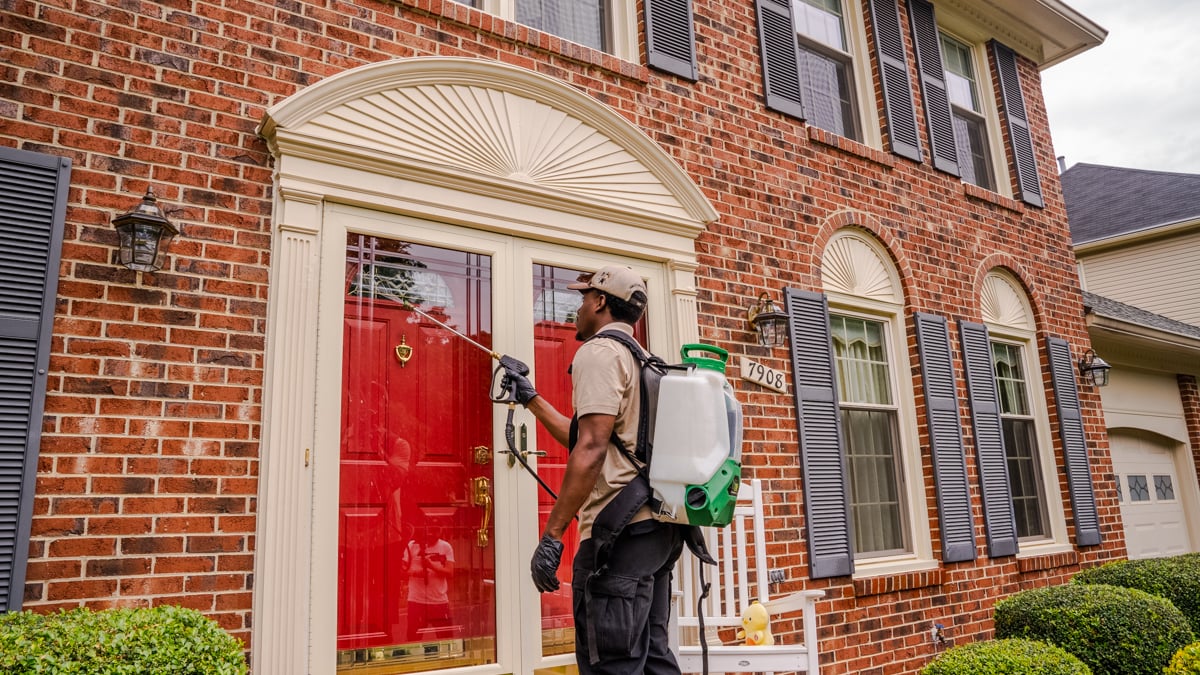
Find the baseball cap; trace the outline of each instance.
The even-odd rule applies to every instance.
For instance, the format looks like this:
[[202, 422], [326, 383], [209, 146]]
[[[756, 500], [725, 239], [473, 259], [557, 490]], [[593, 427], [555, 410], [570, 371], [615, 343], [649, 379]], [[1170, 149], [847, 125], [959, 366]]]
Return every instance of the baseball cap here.
[[[635, 291], [640, 291], [643, 295], [647, 293], [645, 284], [641, 277], [630, 268], [616, 265], [603, 266], [594, 273], [585, 273], [578, 278], [578, 282], [570, 284], [566, 287], [573, 290], [582, 290], [593, 289], [605, 292], [621, 300], [628, 302]], [[645, 306], [643, 302], [634, 304], [638, 306]]]

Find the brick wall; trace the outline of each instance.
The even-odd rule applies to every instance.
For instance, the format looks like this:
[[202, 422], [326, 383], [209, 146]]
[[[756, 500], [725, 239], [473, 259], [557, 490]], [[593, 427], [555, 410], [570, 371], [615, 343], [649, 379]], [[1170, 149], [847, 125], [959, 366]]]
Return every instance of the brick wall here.
[[[764, 109], [753, 3], [716, 0], [695, 2], [700, 82], [687, 83], [498, 19], [447, 0], [405, 2], [190, 0], [108, 2], [8, 0], [0, 5], [1, 143], [74, 159], [35, 507], [25, 606], [48, 610], [63, 606], [176, 603], [199, 609], [245, 640], [249, 638], [271, 203], [271, 169], [267, 147], [254, 131], [266, 108], [321, 78], [373, 61], [422, 55], [477, 56], [523, 66], [568, 82], [639, 125], [690, 174], [722, 216], [698, 241], [701, 337], [788, 372], [786, 355], [754, 346], [744, 324], [745, 306], [765, 288], [819, 288], [821, 245], [847, 223], [867, 228], [889, 247], [902, 274], [908, 312], [923, 311], [978, 321], [981, 278], [994, 264], [1010, 268], [1030, 291], [1039, 329], [1063, 336], [1080, 351], [1087, 337], [1037, 69], [1020, 62], [1047, 209], [1033, 209], [881, 151], [830, 135]], [[1116, 497], [1111, 485], [1097, 484], [1104, 545], [1042, 560], [987, 559], [974, 463], [965, 425], [981, 556], [937, 571], [857, 582], [847, 578], [806, 583], [829, 593], [820, 606], [823, 662], [828, 673], [914, 673], [935, 653], [926, 633], [933, 618], [942, 621], [955, 642], [987, 637], [993, 601], [1022, 587], [1063, 582], [1077, 569], [1121, 554]], [[750, 474], [768, 480], [774, 563], [788, 574], [779, 591], [800, 589], [808, 572], [792, 397], [744, 386]], [[181, 231], [163, 272], [141, 275], [116, 267], [111, 217], [133, 206], [151, 185]], [[1097, 395], [1081, 390], [1095, 476], [1111, 475]], [[960, 392], [966, 401], [960, 355], [955, 353]], [[929, 492], [930, 523], [936, 523], [936, 501]], [[915, 344], [909, 344], [910, 361], [919, 376]]]
[[1191, 375], [1179, 374], [1177, 378], [1184, 415], [1185, 423], [1187, 427], [1189, 442], [1197, 475], [1200, 476], [1200, 387], [1195, 376]]

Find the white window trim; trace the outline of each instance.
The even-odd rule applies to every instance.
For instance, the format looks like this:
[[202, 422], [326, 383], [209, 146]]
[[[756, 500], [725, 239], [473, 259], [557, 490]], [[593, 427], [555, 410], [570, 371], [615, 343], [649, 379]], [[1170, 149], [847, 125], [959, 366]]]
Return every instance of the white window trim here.
[[[611, 37], [610, 54], [630, 63], [640, 63], [641, 53], [638, 37], [636, 3], [629, 0], [608, 0], [609, 6]], [[480, 10], [516, 24], [516, 0], [481, 0]]]
[[968, 20], [939, 5], [937, 9], [938, 31], [968, 47], [975, 69], [977, 93], [985, 126], [991, 167], [995, 185], [992, 191], [1012, 199], [1013, 195], [1007, 161], [1007, 148], [1004, 142], [1002, 127], [986, 43], [991, 38]]
[[893, 399], [896, 403], [897, 421], [900, 446], [900, 474], [904, 483], [901, 487], [907, 513], [906, 524], [911, 551], [904, 554], [864, 558], [856, 556], [854, 578], [888, 575], [937, 567], [937, 563], [934, 559], [926, 496], [926, 485], [916, 421], [915, 401], [912, 395], [913, 385], [902, 306], [833, 292], [828, 292], [829, 313], [885, 323]]

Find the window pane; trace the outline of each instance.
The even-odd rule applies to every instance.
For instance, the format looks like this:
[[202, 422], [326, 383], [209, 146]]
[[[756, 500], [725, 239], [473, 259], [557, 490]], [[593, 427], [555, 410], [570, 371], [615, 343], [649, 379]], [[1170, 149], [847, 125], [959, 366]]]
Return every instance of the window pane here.
[[851, 511], [855, 535], [855, 550], [857, 554], [883, 554], [906, 550], [904, 510], [901, 498], [898, 455], [899, 449], [896, 416], [894, 411], [842, 409], [842, 413], [851, 495]]
[[1021, 415], [1029, 415], [1021, 351], [1020, 346], [993, 342], [992, 349], [997, 384], [1002, 414]]
[[1170, 475], [1154, 475], [1154, 481], [1156, 496], [1156, 500], [1175, 500], [1172, 478]]
[[843, 402], [888, 405], [892, 404], [890, 377], [883, 334], [883, 324], [856, 318], [831, 315], [831, 329], [838, 380], [840, 398]]
[[1048, 531], [1043, 497], [1040, 464], [1037, 453], [1033, 422], [1029, 420], [1002, 419], [1005, 448], [1009, 472], [1010, 486], [1019, 538], [1044, 537]]
[[1134, 502], [1150, 501], [1147, 478], [1145, 475], [1130, 475], [1126, 476], [1129, 496], [1129, 501]]
[[962, 180], [990, 190], [995, 188], [992, 177], [990, 157], [984, 125], [981, 121], [956, 110], [953, 115], [953, 125], [958, 163]]
[[977, 93], [976, 76], [969, 47], [944, 35], [940, 37], [948, 92], [952, 104], [980, 113]]
[[800, 71], [809, 123], [838, 135], [858, 140], [857, 126], [854, 119], [847, 65], [800, 45]]
[[794, 6], [794, 19], [796, 32], [818, 42], [844, 52], [846, 49], [840, 3], [836, 0], [802, 0]]
[[604, 24], [606, 19], [603, 0], [517, 0], [516, 9], [516, 18], [517, 22], [589, 47], [603, 51], [606, 47]]

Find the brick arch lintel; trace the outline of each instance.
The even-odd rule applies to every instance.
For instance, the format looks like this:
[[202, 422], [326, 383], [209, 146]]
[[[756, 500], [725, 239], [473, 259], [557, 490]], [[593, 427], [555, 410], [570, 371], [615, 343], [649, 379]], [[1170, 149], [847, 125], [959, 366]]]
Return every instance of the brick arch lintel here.
[[903, 253], [903, 241], [897, 233], [898, 228], [893, 224], [883, 220], [871, 213], [856, 209], [842, 209], [829, 214], [821, 224], [813, 240], [813, 249], [816, 253], [815, 261], [810, 278], [804, 280], [810, 287], [818, 290], [822, 288], [820, 265], [824, 250], [833, 236], [839, 231], [846, 228], [855, 228], [866, 233], [876, 240], [887, 252], [900, 278], [901, 292], [906, 306], [911, 306], [915, 284], [915, 279], [910, 261]]
[[975, 321], [982, 321], [981, 304], [980, 300], [985, 280], [988, 274], [998, 269], [1009, 273], [1019, 283], [1029, 302], [1032, 310], [1035, 330], [1041, 331], [1045, 324], [1044, 308], [1045, 304], [1043, 295], [1036, 285], [1029, 283], [1034, 278], [1016, 258], [1006, 253], [992, 253], [980, 261], [972, 287], [974, 294], [972, 306], [976, 308], [976, 314], [968, 319]]

